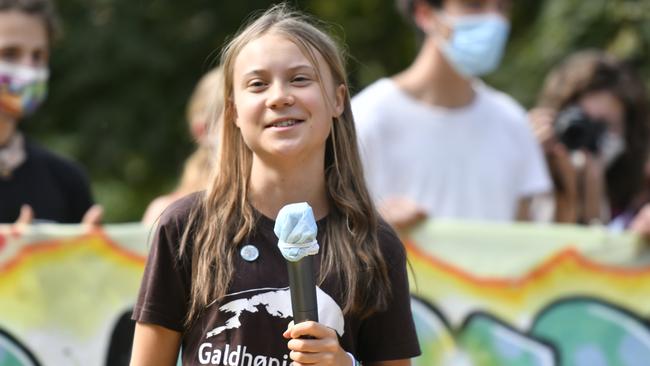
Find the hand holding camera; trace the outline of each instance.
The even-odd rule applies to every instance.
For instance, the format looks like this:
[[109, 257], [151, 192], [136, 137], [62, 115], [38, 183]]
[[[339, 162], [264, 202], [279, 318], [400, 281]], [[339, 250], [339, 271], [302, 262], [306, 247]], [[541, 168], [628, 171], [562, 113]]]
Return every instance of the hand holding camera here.
[[604, 173], [605, 169], [605, 158], [602, 153], [607, 150], [607, 125], [602, 121], [591, 119], [578, 106], [571, 106], [558, 112], [551, 109], [537, 108], [530, 111], [529, 116], [532, 128], [545, 153], [556, 191], [556, 220], [560, 222], [590, 222], [601, 217], [600, 197], [605, 193]]
[[559, 142], [563, 144], [569, 151], [585, 150], [595, 154], [600, 154], [607, 127], [605, 122], [591, 118], [583, 112], [581, 108], [577, 106], [571, 106], [558, 113], [554, 126], [555, 135]]

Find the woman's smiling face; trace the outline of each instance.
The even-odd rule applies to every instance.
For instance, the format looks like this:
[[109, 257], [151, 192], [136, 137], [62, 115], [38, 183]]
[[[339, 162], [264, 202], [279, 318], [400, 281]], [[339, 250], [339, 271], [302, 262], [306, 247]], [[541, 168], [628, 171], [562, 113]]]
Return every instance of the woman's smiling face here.
[[311, 64], [310, 60], [296, 44], [281, 34], [270, 32], [244, 45], [235, 61], [233, 69], [233, 101], [237, 116], [236, 123], [246, 144], [257, 157], [267, 161], [318, 154], [324, 156], [326, 139], [329, 135], [333, 118], [341, 115], [344, 105], [345, 89], [343, 85], [335, 86], [332, 75], [323, 57], [314, 50], [316, 65]]

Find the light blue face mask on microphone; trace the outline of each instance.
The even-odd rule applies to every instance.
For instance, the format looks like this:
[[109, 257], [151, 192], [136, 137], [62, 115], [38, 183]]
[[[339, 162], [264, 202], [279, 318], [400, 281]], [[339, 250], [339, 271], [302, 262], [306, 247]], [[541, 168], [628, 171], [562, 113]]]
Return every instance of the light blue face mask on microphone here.
[[309, 255], [313, 255], [317, 254], [319, 250], [319, 246], [317, 242], [317, 228], [312, 209], [306, 202], [285, 205], [279, 212], [274, 227], [274, 231], [278, 239], [278, 246], [283, 256], [289, 261], [296, 262]]
[[485, 75], [495, 70], [499, 65], [503, 55], [509, 34], [510, 26], [509, 22], [501, 16], [496, 14], [483, 14], [479, 15], [446, 16], [452, 28], [451, 38], [442, 44], [441, 50], [451, 65], [462, 75], [468, 77]]

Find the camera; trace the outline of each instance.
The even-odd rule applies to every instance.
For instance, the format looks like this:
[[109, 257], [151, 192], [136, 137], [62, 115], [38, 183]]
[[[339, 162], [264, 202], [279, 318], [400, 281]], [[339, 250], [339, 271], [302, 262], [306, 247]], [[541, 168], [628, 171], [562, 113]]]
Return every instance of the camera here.
[[607, 128], [606, 124], [602, 121], [592, 119], [584, 113], [580, 107], [576, 106], [571, 106], [559, 112], [554, 125], [555, 134], [559, 141], [570, 151], [585, 149], [593, 153], [598, 153], [599, 151], [602, 138]]

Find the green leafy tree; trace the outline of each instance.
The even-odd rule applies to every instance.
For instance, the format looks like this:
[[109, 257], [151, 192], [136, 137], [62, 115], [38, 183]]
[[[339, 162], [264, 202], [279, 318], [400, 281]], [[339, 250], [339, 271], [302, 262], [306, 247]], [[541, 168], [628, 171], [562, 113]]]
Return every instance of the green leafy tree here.
[[[189, 0], [179, 2], [159, 0], [60, 0], [58, 6], [64, 22], [64, 38], [55, 45], [51, 63], [52, 74], [49, 100], [39, 113], [24, 126], [44, 144], [82, 163], [90, 172], [96, 199], [106, 207], [106, 222], [134, 221], [139, 220], [148, 202], [156, 196], [172, 189], [180, 174], [182, 164], [193, 148], [184, 119], [185, 105], [194, 85], [203, 73], [216, 63], [220, 47], [229, 35], [233, 34], [252, 11], [266, 8], [273, 2], [258, 0], [223, 1]], [[645, 80], [650, 80], [650, 3], [646, 0], [523, 0], [514, 2], [512, 38], [503, 65], [498, 72], [487, 78], [488, 82], [509, 93], [529, 108], [533, 105], [543, 78], [551, 67], [571, 52], [585, 48], [603, 48], [629, 61], [639, 69]], [[408, 66], [417, 53], [417, 43], [409, 25], [397, 14], [393, 0], [303, 0], [291, 2], [298, 8], [306, 10], [329, 24], [330, 31], [346, 45], [350, 54], [349, 71], [354, 93], [379, 77], [390, 75]]]

